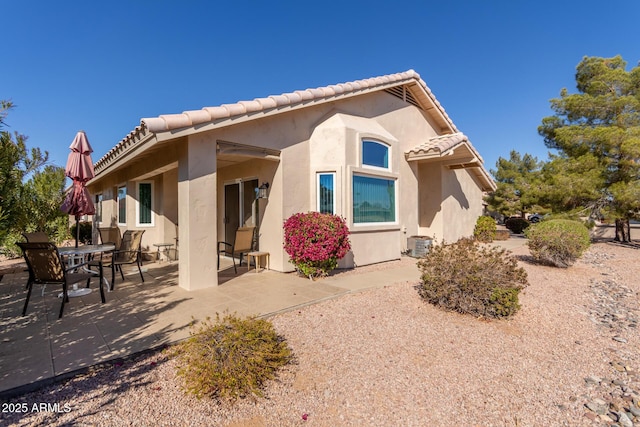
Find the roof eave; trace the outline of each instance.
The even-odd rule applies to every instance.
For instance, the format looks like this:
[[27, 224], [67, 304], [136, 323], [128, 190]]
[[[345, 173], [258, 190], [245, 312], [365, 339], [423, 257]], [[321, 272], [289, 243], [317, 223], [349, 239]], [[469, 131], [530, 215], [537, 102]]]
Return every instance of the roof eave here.
[[158, 142], [155, 134], [148, 131], [145, 126], [142, 124], [137, 127], [127, 136], [96, 162], [94, 166], [95, 177], [86, 184], [91, 185], [98, 182], [107, 175], [123, 166], [135, 156], [148, 149]]
[[465, 136], [461, 141], [441, 151], [441, 150], [435, 147], [427, 150], [421, 149], [414, 149], [405, 153], [405, 157], [408, 161], [435, 162], [439, 162], [444, 166], [450, 169], [467, 169], [477, 178], [480, 183], [482, 191], [493, 191], [497, 188], [495, 183], [483, 165], [483, 159], [471, 144]]

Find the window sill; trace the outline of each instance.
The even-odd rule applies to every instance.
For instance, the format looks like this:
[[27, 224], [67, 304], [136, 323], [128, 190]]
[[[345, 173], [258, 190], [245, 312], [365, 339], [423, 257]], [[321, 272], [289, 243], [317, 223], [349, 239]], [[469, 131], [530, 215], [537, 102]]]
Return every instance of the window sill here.
[[351, 233], [365, 232], [388, 231], [399, 231], [401, 228], [398, 223], [357, 223], [355, 224], [351, 224], [350, 229]]

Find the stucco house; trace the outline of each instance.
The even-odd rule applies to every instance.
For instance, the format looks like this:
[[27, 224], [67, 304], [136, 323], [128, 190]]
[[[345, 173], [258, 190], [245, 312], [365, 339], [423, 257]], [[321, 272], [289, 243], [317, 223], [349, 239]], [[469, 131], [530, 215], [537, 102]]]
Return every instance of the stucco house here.
[[[343, 267], [375, 263], [399, 258], [411, 235], [424, 235], [450, 242], [471, 234], [483, 207], [482, 193], [496, 188], [480, 156], [467, 137], [459, 131], [420, 76], [413, 70], [400, 73], [206, 108], [145, 119], [95, 164], [95, 177], [88, 184], [98, 210], [94, 225], [146, 230], [142, 245], [152, 249], [154, 243], [179, 241], [179, 286], [191, 290], [217, 285], [216, 242], [232, 239], [238, 226], [251, 225], [258, 227], [257, 242], [260, 250], [270, 252], [270, 269], [284, 272], [294, 270], [283, 248], [283, 221], [294, 213], [312, 211], [331, 212], [345, 217], [351, 232], [352, 252], [341, 262]], [[267, 197], [256, 198], [260, 186]]]

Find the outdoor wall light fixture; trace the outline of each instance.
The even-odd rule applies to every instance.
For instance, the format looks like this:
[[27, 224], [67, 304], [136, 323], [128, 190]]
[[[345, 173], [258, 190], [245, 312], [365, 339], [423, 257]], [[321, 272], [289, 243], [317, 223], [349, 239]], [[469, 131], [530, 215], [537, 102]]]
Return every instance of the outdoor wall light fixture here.
[[257, 198], [260, 199], [266, 199], [267, 197], [267, 190], [269, 187], [270, 186], [268, 182], [264, 183], [263, 183], [258, 187], [258, 191]]

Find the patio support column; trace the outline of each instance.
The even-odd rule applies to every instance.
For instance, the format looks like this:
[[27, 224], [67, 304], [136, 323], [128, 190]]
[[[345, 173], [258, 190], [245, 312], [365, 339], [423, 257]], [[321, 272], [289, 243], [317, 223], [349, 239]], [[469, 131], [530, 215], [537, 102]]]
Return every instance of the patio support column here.
[[187, 290], [194, 290], [218, 285], [216, 258], [217, 234], [217, 214], [216, 210], [217, 190], [216, 157], [216, 142], [201, 135], [193, 135], [188, 137], [179, 156], [178, 179], [178, 215], [180, 254], [179, 259], [179, 286]]

